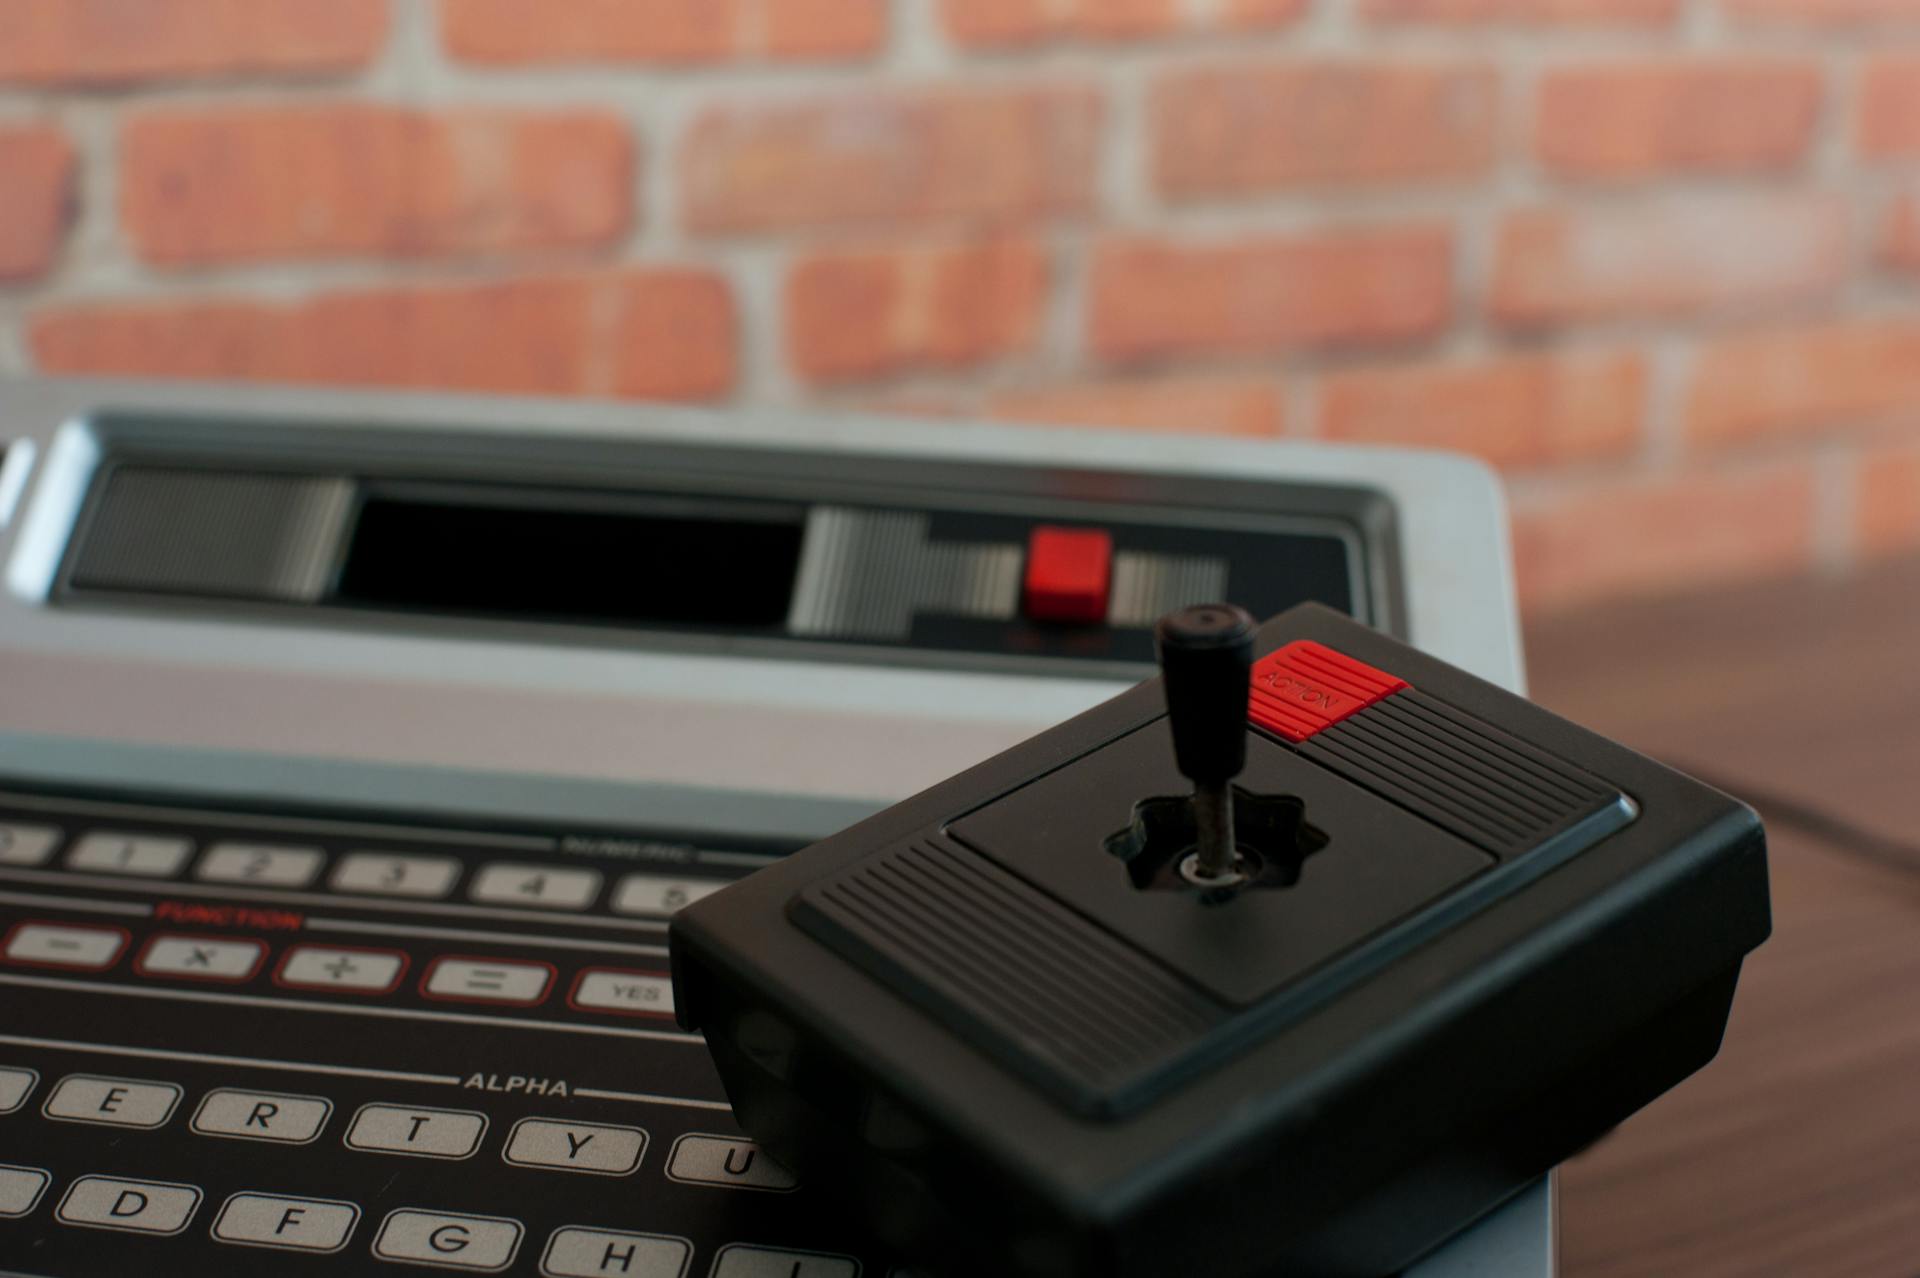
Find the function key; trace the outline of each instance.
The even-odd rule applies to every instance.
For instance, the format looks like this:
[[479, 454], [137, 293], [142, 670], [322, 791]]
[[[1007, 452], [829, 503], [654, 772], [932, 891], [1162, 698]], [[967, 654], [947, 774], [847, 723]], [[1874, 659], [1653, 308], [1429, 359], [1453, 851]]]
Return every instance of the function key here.
[[443, 898], [450, 893], [460, 871], [460, 862], [453, 858], [356, 851], [342, 858], [332, 875], [330, 885], [335, 891], [427, 899]]
[[541, 1259], [540, 1272], [548, 1278], [681, 1278], [690, 1263], [692, 1248], [688, 1240], [669, 1236], [579, 1227], [564, 1227], [552, 1233]]
[[190, 1130], [202, 1135], [298, 1144], [308, 1143], [318, 1137], [333, 1109], [330, 1101], [317, 1097], [216, 1088], [205, 1096], [189, 1123]]
[[24, 1217], [33, 1210], [50, 1182], [50, 1175], [46, 1170], [8, 1165], [0, 1165], [0, 1218]]
[[238, 1192], [227, 1198], [210, 1231], [218, 1242], [321, 1253], [336, 1252], [345, 1246], [361, 1214], [357, 1205], [345, 1201], [302, 1198], [255, 1192]]
[[577, 979], [567, 1002], [577, 1010], [607, 1011], [633, 1015], [645, 1015], [670, 1018], [675, 1014], [671, 979], [664, 974], [604, 968], [585, 969]]
[[513, 1126], [502, 1154], [505, 1161], [512, 1164], [615, 1176], [631, 1175], [640, 1164], [647, 1141], [647, 1133], [640, 1128], [524, 1117]]
[[602, 877], [597, 871], [505, 863], [489, 865], [480, 870], [469, 891], [470, 898], [476, 902], [575, 910], [588, 908], [598, 893]]
[[53, 827], [17, 824], [0, 824], [0, 865], [23, 866], [38, 866], [48, 861], [63, 832]]
[[253, 976], [265, 958], [267, 947], [262, 941], [247, 939], [222, 939], [164, 934], [153, 937], [135, 960], [134, 969], [138, 975], [172, 977], [224, 982], [244, 982]]
[[324, 853], [316, 848], [275, 846], [235, 843], [220, 843], [211, 848], [202, 858], [195, 870], [195, 877], [203, 881], [246, 884], [287, 888], [305, 888], [315, 880], [324, 862]]
[[301, 945], [293, 947], [282, 960], [273, 978], [281, 986], [303, 989], [330, 990], [360, 994], [384, 994], [397, 987], [408, 960], [405, 954], [395, 951]]
[[373, 1244], [373, 1255], [384, 1260], [486, 1271], [506, 1269], [516, 1255], [524, 1229], [520, 1222], [513, 1219], [401, 1208], [388, 1213]]
[[429, 997], [456, 1001], [497, 1003], [525, 1006], [537, 1004], [544, 999], [556, 971], [550, 964], [447, 957], [436, 959], [422, 983], [422, 993]]
[[41, 1111], [46, 1117], [55, 1120], [152, 1129], [164, 1125], [182, 1097], [182, 1089], [177, 1084], [111, 1077], [76, 1074], [64, 1077], [49, 1094]]
[[671, 1179], [691, 1183], [782, 1192], [794, 1189], [798, 1183], [795, 1175], [765, 1155], [758, 1146], [746, 1140], [706, 1134], [692, 1133], [681, 1136], [675, 1143], [669, 1156], [667, 1174]]
[[479, 1112], [370, 1103], [358, 1109], [345, 1136], [347, 1147], [364, 1151], [447, 1159], [466, 1159], [477, 1150], [489, 1121]]
[[183, 867], [192, 850], [192, 843], [186, 838], [98, 831], [85, 834], [67, 855], [66, 864], [69, 869], [147, 877], [172, 877]]
[[613, 909], [618, 913], [666, 917], [728, 885], [726, 881], [707, 879], [688, 879], [649, 875], [628, 875], [621, 880], [613, 902]]
[[711, 1278], [859, 1278], [860, 1263], [849, 1256], [732, 1244], [722, 1248], [716, 1259]]
[[38, 1080], [38, 1072], [25, 1068], [0, 1068], [0, 1114], [10, 1113], [20, 1108], [31, 1093]]
[[126, 931], [115, 927], [37, 923], [22, 923], [10, 932], [0, 952], [11, 962], [24, 965], [89, 970], [99, 970], [111, 967], [131, 937]]
[[74, 1181], [56, 1209], [56, 1217], [65, 1224], [164, 1235], [176, 1234], [184, 1230], [203, 1197], [197, 1187], [180, 1184], [92, 1175]]

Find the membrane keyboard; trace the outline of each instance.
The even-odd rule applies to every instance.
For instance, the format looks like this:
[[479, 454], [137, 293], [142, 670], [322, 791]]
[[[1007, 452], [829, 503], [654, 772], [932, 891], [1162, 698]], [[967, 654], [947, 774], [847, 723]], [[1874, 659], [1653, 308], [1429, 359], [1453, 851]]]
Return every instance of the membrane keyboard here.
[[891, 1272], [891, 1263], [739, 1133], [701, 1041], [674, 1025], [664, 932], [674, 910], [792, 849], [796, 842], [650, 831], [416, 824], [322, 812], [214, 811], [0, 787], [0, 1138], [0, 1268], [36, 1275], [459, 1271], [578, 1278], [843, 1278]]

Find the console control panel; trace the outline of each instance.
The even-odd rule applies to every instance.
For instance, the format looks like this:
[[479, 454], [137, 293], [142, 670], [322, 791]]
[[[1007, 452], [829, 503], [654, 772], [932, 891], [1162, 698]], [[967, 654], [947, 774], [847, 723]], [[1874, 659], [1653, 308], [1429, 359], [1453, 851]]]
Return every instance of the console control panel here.
[[59, 1278], [114, 1272], [166, 1275], [461, 1271], [575, 1278], [850, 1278], [891, 1273], [891, 1259], [738, 1130], [700, 1041], [675, 1026], [664, 930], [673, 912], [791, 849], [787, 843], [628, 831], [425, 827], [315, 813], [220, 812], [10, 791], [0, 801], [0, 1193], [0, 1268]]

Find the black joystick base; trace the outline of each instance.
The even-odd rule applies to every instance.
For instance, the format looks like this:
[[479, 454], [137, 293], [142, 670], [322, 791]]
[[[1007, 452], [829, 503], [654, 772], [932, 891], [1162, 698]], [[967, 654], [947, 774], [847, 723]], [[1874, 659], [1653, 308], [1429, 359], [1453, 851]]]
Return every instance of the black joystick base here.
[[681, 911], [670, 930], [678, 1017], [706, 1038], [745, 1131], [936, 1275], [1135, 1278], [1196, 1271], [1219, 1277], [1371, 1278], [1399, 1272], [1711, 1059], [1718, 1049], [1742, 959], [1769, 931], [1763, 832], [1752, 812], [1729, 798], [1321, 607], [1296, 608], [1255, 631], [1235, 609], [1212, 606], [1171, 616], [1158, 632], [1165, 675]]
[[1106, 839], [1106, 852], [1123, 863], [1135, 888], [1144, 890], [1201, 892], [1207, 902], [1222, 903], [1239, 891], [1280, 890], [1298, 884], [1306, 858], [1327, 846], [1327, 834], [1306, 822], [1303, 802], [1294, 795], [1260, 795], [1235, 787], [1230, 791], [1236, 840], [1233, 872], [1225, 882], [1205, 883], [1196, 874], [1199, 832], [1191, 796], [1173, 795], [1146, 799], [1135, 805], [1131, 825]]

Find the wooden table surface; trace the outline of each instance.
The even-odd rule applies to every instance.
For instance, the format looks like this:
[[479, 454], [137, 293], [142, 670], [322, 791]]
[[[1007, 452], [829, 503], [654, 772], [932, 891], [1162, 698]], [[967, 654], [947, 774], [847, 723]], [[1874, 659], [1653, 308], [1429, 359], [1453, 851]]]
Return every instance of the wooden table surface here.
[[[1769, 816], [1775, 935], [1745, 966], [1724, 1048], [1715, 1062], [1568, 1165], [1562, 1176], [1562, 1262], [1567, 1278], [1920, 1275], [1920, 872], [1881, 868], [1838, 850], [1831, 841]], [[1920, 844], [1920, 563], [1901, 563], [1849, 581], [1778, 584], [1552, 619], [1528, 631], [1532, 694], [1549, 707], [1683, 769], [1700, 769], [1768, 814], [1768, 793], [1817, 804], [1890, 837]]]

